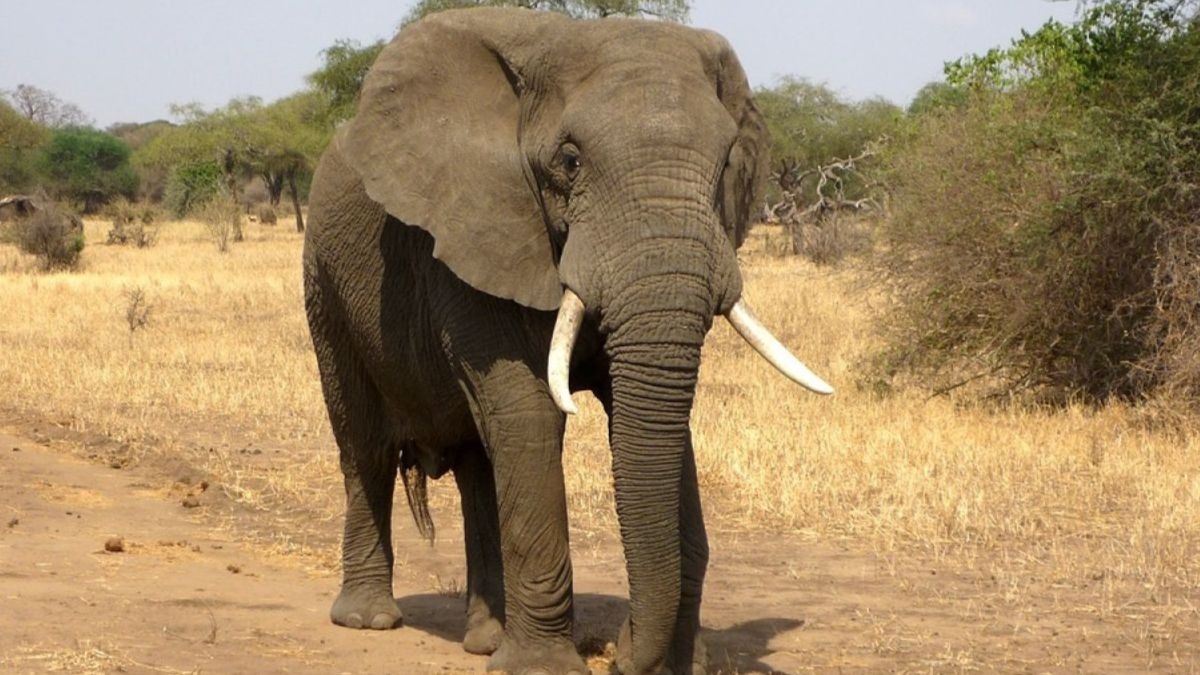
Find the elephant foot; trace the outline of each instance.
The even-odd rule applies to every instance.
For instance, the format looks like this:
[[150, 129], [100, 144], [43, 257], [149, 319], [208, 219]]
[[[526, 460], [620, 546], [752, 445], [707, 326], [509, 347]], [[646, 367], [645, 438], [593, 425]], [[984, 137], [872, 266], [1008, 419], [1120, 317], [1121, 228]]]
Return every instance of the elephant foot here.
[[588, 669], [570, 641], [560, 640], [530, 644], [519, 644], [510, 639], [504, 639], [499, 647], [488, 661], [487, 668], [488, 673], [497, 671], [514, 675], [588, 675]]
[[402, 614], [393, 597], [390, 588], [368, 587], [351, 587], [344, 585], [331, 609], [330, 616], [333, 623], [341, 626], [358, 629], [386, 630], [396, 628], [402, 624]]
[[[660, 672], [669, 675], [704, 675], [708, 673], [707, 664], [708, 660], [706, 644], [698, 633], [694, 639], [690, 664], [681, 667], [677, 662], [686, 658], [673, 653]], [[630, 621], [627, 617], [621, 628], [616, 644], [615, 664], [618, 672], [624, 675], [641, 675], [633, 666], [632, 644]]]
[[503, 625], [495, 618], [488, 616], [482, 619], [474, 621], [469, 619], [463, 642], [463, 650], [469, 653], [479, 655], [490, 655], [497, 651], [500, 645], [503, 634]]

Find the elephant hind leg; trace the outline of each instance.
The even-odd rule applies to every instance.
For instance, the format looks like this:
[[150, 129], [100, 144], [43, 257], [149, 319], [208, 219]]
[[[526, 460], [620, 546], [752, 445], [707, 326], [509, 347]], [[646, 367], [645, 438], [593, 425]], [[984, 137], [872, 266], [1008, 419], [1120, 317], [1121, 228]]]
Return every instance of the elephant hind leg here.
[[322, 303], [319, 282], [309, 277], [307, 295], [309, 319], [328, 413], [339, 451], [346, 495], [346, 508], [343, 545], [343, 578], [341, 590], [331, 609], [332, 623], [353, 628], [388, 629], [401, 625], [402, 616], [392, 594], [392, 567], [391, 516], [399, 450], [391, 437], [381, 397], [336, 320]]
[[350, 399], [355, 402], [331, 414], [340, 451], [346, 498], [343, 546], [343, 579], [341, 591], [331, 610], [331, 620], [336, 624], [353, 628], [390, 629], [400, 625], [402, 616], [392, 594], [392, 573], [394, 557], [391, 539], [391, 521], [394, 489], [397, 472], [397, 450], [378, 426], [383, 417], [375, 404], [370, 402], [376, 396], [363, 391]]
[[464, 650], [473, 654], [489, 655], [498, 648], [502, 637], [505, 612], [502, 560], [499, 524], [493, 468], [481, 443], [462, 449], [453, 470], [461, 498], [467, 566], [467, 586], [466, 631], [463, 643]]

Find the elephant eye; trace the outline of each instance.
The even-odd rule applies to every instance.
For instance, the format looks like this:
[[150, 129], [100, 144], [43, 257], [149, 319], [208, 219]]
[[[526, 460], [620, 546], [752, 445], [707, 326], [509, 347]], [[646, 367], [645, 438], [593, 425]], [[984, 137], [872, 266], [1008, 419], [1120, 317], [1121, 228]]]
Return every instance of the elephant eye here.
[[565, 146], [562, 150], [562, 163], [569, 179], [573, 180], [578, 173], [581, 167], [581, 160], [579, 154], [578, 149], [572, 146]]

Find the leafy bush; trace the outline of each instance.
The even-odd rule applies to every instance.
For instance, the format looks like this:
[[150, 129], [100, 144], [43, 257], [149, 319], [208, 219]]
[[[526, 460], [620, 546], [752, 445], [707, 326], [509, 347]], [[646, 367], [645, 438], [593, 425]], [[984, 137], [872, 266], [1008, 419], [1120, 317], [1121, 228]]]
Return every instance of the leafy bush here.
[[48, 181], [47, 188], [60, 199], [73, 201], [81, 205], [84, 213], [94, 213], [101, 206], [119, 196], [134, 198], [138, 185], [138, 177], [128, 162], [132, 151], [124, 142], [106, 133], [88, 128], [63, 128], [55, 131], [48, 144], [42, 151], [41, 171]]
[[163, 199], [163, 206], [176, 218], [184, 218], [196, 208], [208, 202], [222, 190], [223, 172], [219, 164], [211, 161], [199, 161], [180, 165], [174, 168], [168, 178]]
[[6, 223], [3, 232], [3, 240], [13, 243], [22, 251], [37, 257], [43, 270], [76, 268], [85, 244], [82, 220], [53, 204], [45, 204], [29, 216]]
[[46, 143], [50, 136], [50, 131], [27, 119], [0, 99], [0, 195], [25, 192], [32, 188], [36, 181], [38, 149]]
[[935, 106], [915, 119], [892, 147], [888, 159], [895, 217], [881, 230], [887, 253], [882, 262], [898, 303], [889, 325], [889, 348], [879, 362], [885, 378], [909, 372], [943, 392], [962, 387], [984, 394], [1008, 397], [1029, 394], [1041, 400], [1140, 398], [1171, 391], [1200, 403], [1200, 287], [1195, 270], [1200, 268], [1200, 32], [1175, 1], [1143, 0], [1092, 5], [1074, 27], [1053, 23], [1003, 49], [948, 66], [949, 83], [969, 93], [961, 105]]

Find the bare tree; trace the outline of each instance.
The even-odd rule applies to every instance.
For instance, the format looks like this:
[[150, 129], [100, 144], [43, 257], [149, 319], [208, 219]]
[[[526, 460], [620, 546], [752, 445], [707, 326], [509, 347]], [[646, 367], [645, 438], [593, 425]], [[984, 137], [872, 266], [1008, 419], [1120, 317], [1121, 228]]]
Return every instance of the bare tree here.
[[0, 92], [13, 108], [28, 119], [42, 125], [53, 128], [59, 128], [75, 126], [89, 126], [92, 120], [75, 104], [63, 101], [53, 93], [28, 84], [20, 84], [14, 89]]
[[793, 253], [804, 255], [819, 263], [836, 262], [845, 254], [848, 245], [840, 229], [840, 216], [845, 212], [856, 213], [879, 212], [883, 210], [884, 186], [871, 178], [862, 166], [878, 154], [873, 144], [857, 155], [804, 169], [798, 160], [785, 158], [771, 175], [779, 190], [780, 200], [767, 206], [764, 214], [767, 221], [781, 223], [789, 234]]

